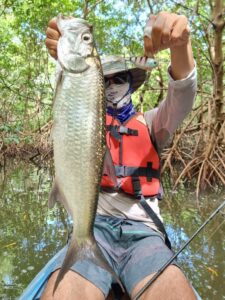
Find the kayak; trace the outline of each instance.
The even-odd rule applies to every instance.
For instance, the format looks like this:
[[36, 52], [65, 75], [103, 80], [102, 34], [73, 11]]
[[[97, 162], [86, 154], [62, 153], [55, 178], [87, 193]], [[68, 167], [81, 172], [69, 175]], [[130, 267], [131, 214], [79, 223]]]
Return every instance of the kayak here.
[[[50, 260], [43, 268], [35, 277], [24, 291], [22, 295], [17, 299], [20, 300], [40, 300], [42, 294], [47, 284], [48, 280], [51, 275], [52, 271], [57, 263], [60, 256], [63, 251], [65, 251], [66, 246], [62, 249], [52, 258]], [[202, 299], [198, 294], [194, 288], [193, 289], [196, 295], [197, 300], [202, 300]], [[119, 298], [118, 298], [114, 300], [119, 300]]]

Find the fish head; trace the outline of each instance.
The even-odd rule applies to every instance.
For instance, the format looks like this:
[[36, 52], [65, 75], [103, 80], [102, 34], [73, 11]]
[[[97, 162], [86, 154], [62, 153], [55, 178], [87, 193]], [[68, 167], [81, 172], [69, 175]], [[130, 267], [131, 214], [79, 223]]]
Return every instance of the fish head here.
[[61, 36], [58, 42], [57, 50], [58, 54], [58, 60], [62, 67], [66, 70], [75, 73], [79, 73], [83, 72], [89, 68], [89, 64], [87, 64], [86, 59], [94, 55], [95, 49], [93, 35], [93, 28], [87, 21], [78, 18], [64, 17], [60, 15], [57, 18], [57, 25], [61, 34]]

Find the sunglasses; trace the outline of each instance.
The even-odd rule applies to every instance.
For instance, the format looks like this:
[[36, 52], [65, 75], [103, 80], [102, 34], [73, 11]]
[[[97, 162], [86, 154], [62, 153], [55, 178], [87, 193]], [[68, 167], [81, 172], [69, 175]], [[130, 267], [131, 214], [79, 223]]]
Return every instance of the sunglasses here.
[[120, 72], [122, 73], [118, 73], [113, 76], [109, 77], [104, 77], [105, 83], [106, 88], [108, 86], [112, 83], [117, 84], [123, 84], [129, 82], [129, 76], [128, 72]]

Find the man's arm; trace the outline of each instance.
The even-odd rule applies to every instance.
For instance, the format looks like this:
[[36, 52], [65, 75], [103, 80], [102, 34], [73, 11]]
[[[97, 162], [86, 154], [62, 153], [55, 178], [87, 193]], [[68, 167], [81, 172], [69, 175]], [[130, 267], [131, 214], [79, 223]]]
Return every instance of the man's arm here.
[[165, 99], [160, 103], [158, 107], [145, 113], [145, 119], [150, 129], [151, 136], [155, 143], [160, 154], [161, 150], [162, 151], [169, 139], [190, 111], [191, 111], [195, 96], [197, 87], [197, 73], [195, 68], [189, 73], [187, 77], [180, 80], [174, 80], [170, 74], [170, 66], [168, 72], [169, 79], [169, 83], [167, 95]]
[[159, 107], [151, 111], [145, 113], [145, 118], [150, 128], [151, 135], [158, 148], [160, 153], [170, 137], [191, 110], [194, 100], [196, 92], [197, 82], [196, 70], [191, 46], [190, 31], [187, 18], [186, 17], [166, 12], [162, 12], [157, 15], [158, 16], [152, 15], [146, 24], [144, 42], [146, 55], [152, 57], [156, 53], [169, 47], [171, 56], [171, 64], [168, 70], [169, 76], [169, 83], [167, 96], [165, 100], [160, 103]]
[[192, 51], [191, 42], [189, 39], [189, 42], [185, 45], [176, 47], [172, 47], [170, 48], [171, 56], [171, 68], [170, 73], [174, 80], [178, 80], [186, 78], [191, 71], [193, 70], [194, 66], [194, 61]]

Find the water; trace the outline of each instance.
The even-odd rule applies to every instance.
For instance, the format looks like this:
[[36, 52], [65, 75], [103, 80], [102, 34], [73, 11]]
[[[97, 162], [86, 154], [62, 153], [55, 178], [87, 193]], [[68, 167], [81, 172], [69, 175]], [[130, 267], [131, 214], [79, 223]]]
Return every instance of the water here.
[[[16, 299], [36, 274], [59, 249], [65, 244], [67, 237], [67, 215], [61, 207], [54, 208], [51, 212], [47, 208], [47, 201], [52, 181], [51, 169], [46, 167], [40, 169], [31, 164], [13, 161], [6, 164], [4, 168], [0, 168], [0, 300]], [[219, 213], [179, 257], [179, 262], [188, 277], [204, 300], [225, 300], [225, 262], [224, 258], [225, 248], [224, 232], [225, 228], [225, 216]], [[216, 192], [202, 196], [197, 204], [194, 192], [184, 188], [175, 193], [171, 192], [167, 186], [165, 200], [161, 205], [161, 209], [169, 235], [175, 250], [179, 249], [222, 201], [225, 193]]]

